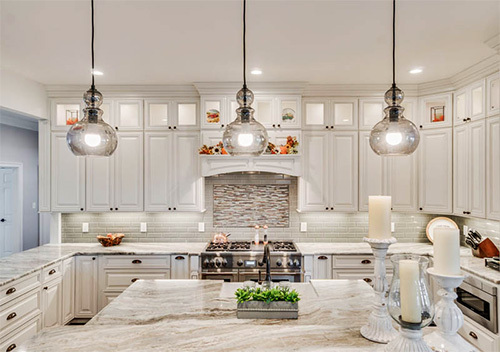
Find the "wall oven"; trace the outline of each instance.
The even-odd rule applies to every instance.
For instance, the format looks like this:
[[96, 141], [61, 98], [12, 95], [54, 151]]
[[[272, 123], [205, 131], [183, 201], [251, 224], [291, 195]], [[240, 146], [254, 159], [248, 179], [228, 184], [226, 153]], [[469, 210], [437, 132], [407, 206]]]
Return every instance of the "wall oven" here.
[[479, 324], [485, 327], [493, 333], [498, 333], [498, 318], [497, 295], [497, 289], [494, 285], [479, 281], [478, 279], [466, 278], [462, 284], [456, 290], [457, 296], [456, 303], [463, 313], [465, 315]]

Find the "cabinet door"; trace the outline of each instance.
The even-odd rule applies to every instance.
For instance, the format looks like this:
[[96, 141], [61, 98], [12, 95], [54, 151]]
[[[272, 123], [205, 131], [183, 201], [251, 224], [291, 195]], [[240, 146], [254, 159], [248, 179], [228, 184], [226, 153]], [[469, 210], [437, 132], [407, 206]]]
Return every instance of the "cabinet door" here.
[[465, 123], [467, 118], [469, 117], [469, 111], [468, 93], [467, 89], [463, 89], [458, 91], [454, 94], [454, 125], [459, 125]]
[[262, 124], [267, 128], [277, 128], [281, 127], [281, 123], [276, 116], [276, 111], [275, 100], [273, 97], [263, 96], [256, 96], [253, 105], [254, 110], [255, 108], [254, 118]]
[[329, 150], [328, 146], [329, 132], [323, 132], [303, 131], [303, 145], [302, 149], [303, 155], [303, 175], [299, 180], [299, 207], [301, 211], [320, 211], [329, 210], [328, 199], [328, 181]]
[[283, 146], [287, 144], [287, 140], [288, 136], [290, 136], [296, 138], [299, 143], [298, 147], [297, 147], [300, 154], [302, 139], [300, 130], [280, 130], [276, 131], [268, 131], [269, 141], [277, 146]]
[[176, 124], [172, 115], [173, 111], [173, 102], [168, 100], [162, 99], [149, 99], [144, 101], [145, 111], [145, 130], [166, 129], [171, 128]]
[[114, 162], [114, 156], [110, 157], [98, 157], [86, 158], [86, 211], [109, 211], [114, 209], [113, 206], [113, 177], [114, 172], [113, 168]]
[[500, 73], [495, 73], [497, 74], [492, 75], [487, 78], [486, 89], [487, 87], [487, 116], [494, 116], [500, 112]]
[[330, 157], [331, 172], [329, 177], [330, 191], [330, 207], [337, 211], [358, 211], [358, 131], [351, 132], [331, 132]]
[[57, 279], [50, 282], [50, 283], [43, 287], [42, 292], [42, 314], [43, 318], [42, 323], [43, 328], [55, 327], [61, 325], [62, 313], [62, 286], [61, 279]]
[[174, 164], [173, 171], [174, 171], [172, 187], [172, 194], [174, 195], [173, 210], [182, 211], [201, 211], [204, 206], [204, 180], [201, 175], [198, 152], [198, 147], [200, 144], [200, 136], [198, 132], [176, 132], [174, 140]]
[[85, 158], [74, 156], [67, 145], [65, 132], [59, 132], [57, 133], [52, 133], [51, 146], [51, 210], [57, 212], [62, 212], [83, 211], [85, 206]]
[[375, 153], [370, 146], [369, 142], [370, 132], [368, 131], [360, 131], [359, 134], [359, 159], [359, 191], [360, 195], [359, 200], [359, 211], [368, 211], [368, 200], [370, 195], [382, 195], [386, 194], [385, 186], [386, 174], [385, 162], [383, 158]]
[[222, 142], [223, 135], [223, 131], [203, 131], [201, 132], [201, 136], [202, 142], [201, 140], [200, 146], [201, 148], [201, 145], [214, 146], [221, 142]]
[[76, 256], [75, 272], [75, 318], [92, 318], [97, 312], [97, 304], [98, 282], [97, 278], [98, 270], [96, 257], [90, 256]]
[[358, 126], [358, 103], [357, 99], [333, 99], [331, 102], [332, 117], [333, 121], [333, 125], [336, 130], [356, 130]]
[[469, 183], [469, 208], [468, 210], [472, 216], [485, 218], [486, 212], [485, 206], [486, 206], [485, 190], [486, 170], [485, 127], [485, 121], [481, 120], [470, 123], [468, 127], [470, 131], [470, 154], [469, 170], [470, 174]]
[[172, 255], [171, 258], [171, 270], [170, 275], [171, 275], [170, 279], [189, 279], [190, 277], [189, 266], [189, 256], [187, 255]]
[[454, 205], [453, 209], [455, 214], [462, 215], [468, 211], [469, 199], [468, 201], [469, 169], [468, 161], [469, 157], [469, 126], [466, 124], [454, 127], [454, 150], [453, 157], [454, 161], [453, 168], [453, 201]]
[[201, 122], [201, 127], [204, 129], [220, 129], [225, 127], [229, 122], [229, 118], [226, 105], [227, 101], [225, 96], [207, 96], [201, 98], [201, 112], [200, 116]]
[[328, 99], [320, 98], [309, 98], [304, 100], [302, 105], [303, 113], [302, 112], [303, 120], [303, 127], [310, 130], [315, 129], [323, 129], [330, 128], [331, 122], [328, 116], [329, 116], [330, 108]]
[[62, 98], [58, 99], [52, 99], [50, 103], [51, 105], [51, 130], [62, 130], [67, 131], [74, 124], [79, 121], [83, 118], [83, 112], [84, 104], [82, 99], [66, 98]]
[[314, 258], [314, 265], [313, 278], [316, 279], [332, 279], [332, 259], [331, 255], [315, 255]]
[[[448, 93], [446, 94], [440, 94], [427, 96], [419, 98], [419, 121], [418, 125], [423, 129], [434, 128], [440, 128], [447, 127], [452, 125], [453, 118], [452, 93]], [[464, 99], [464, 106], [467, 107], [467, 103]]]
[[136, 99], [129, 99], [127, 100], [119, 100], [115, 102], [115, 107], [114, 111], [115, 115], [114, 122], [114, 126], [120, 131], [125, 131], [129, 130], [134, 131], [143, 130], [143, 101]]
[[279, 96], [277, 99], [277, 108], [278, 124], [280, 124], [282, 128], [300, 128], [301, 124], [301, 115], [300, 117], [301, 109], [301, 96]]
[[487, 202], [487, 219], [500, 220], [500, 142], [500, 117], [490, 118], [487, 121], [487, 127], [486, 131], [487, 135], [486, 140], [487, 145], [486, 152], [486, 160], [487, 184], [486, 188]]
[[143, 132], [126, 132], [118, 134], [118, 147], [115, 153], [114, 158], [115, 167], [114, 174], [114, 181], [115, 210], [126, 211], [143, 211]]
[[419, 195], [420, 210], [425, 212], [448, 213], [452, 212], [452, 132], [451, 128], [421, 131], [420, 132], [421, 139], [419, 148]]
[[199, 129], [198, 117], [199, 115], [199, 103], [197, 99], [185, 99], [187, 100], [176, 101], [174, 104], [174, 114], [175, 120], [174, 129], [189, 130], [195, 130]]
[[387, 171], [388, 177], [387, 190], [387, 194], [392, 197], [392, 207], [394, 211], [416, 211], [418, 206], [417, 199], [417, 154], [413, 153], [412, 155], [400, 157], [390, 157], [387, 161]]
[[384, 100], [381, 98], [363, 98], [359, 100], [359, 128], [364, 130], [369, 129], [371, 130], [375, 124], [382, 120], [384, 116]]
[[486, 91], [485, 84], [486, 86], [485, 79], [483, 79], [473, 84], [469, 87], [470, 93], [470, 110], [469, 114], [472, 121], [478, 120], [483, 118], [486, 116], [485, 111], [486, 96], [485, 91]]
[[174, 167], [172, 158], [173, 146], [173, 132], [147, 132], [145, 135], [145, 211], [166, 211], [173, 207], [173, 203], [171, 187], [172, 181], [172, 171]]
[[62, 325], [66, 324], [74, 318], [74, 306], [75, 284], [75, 258], [69, 258], [65, 260], [64, 259], [62, 269], [63, 270], [62, 277]]

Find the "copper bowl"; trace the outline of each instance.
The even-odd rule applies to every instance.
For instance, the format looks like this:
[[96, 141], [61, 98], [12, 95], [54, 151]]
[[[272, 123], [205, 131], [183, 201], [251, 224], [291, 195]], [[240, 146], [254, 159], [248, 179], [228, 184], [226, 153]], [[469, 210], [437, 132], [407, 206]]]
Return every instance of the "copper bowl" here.
[[108, 234], [105, 236], [100, 236], [100, 235], [96, 237], [99, 242], [105, 247], [115, 246], [120, 244], [122, 240], [125, 236], [124, 234]]

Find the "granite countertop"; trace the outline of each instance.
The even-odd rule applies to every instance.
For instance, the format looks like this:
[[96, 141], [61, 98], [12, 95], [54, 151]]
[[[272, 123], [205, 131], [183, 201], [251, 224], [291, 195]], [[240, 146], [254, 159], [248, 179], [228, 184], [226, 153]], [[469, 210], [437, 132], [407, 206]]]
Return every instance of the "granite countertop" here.
[[372, 306], [373, 291], [366, 282], [353, 280], [314, 280], [309, 283], [291, 284], [303, 297], [299, 303], [299, 318], [295, 320], [249, 320], [236, 318], [236, 302], [232, 294], [242, 283], [225, 283], [221, 281], [197, 280], [139, 280], [121, 294], [84, 326], [67, 326], [44, 330], [21, 346], [20, 351], [32, 352], [85, 351], [99, 352], [118, 351], [280, 351], [317, 351], [322, 350], [371, 352], [383, 345], [371, 342], [361, 337], [359, 330], [366, 322]]
[[38, 247], [25, 251], [17, 253], [5, 258], [0, 259], [0, 287], [14, 280], [27, 275], [50, 265], [58, 261], [77, 255], [143, 255], [184, 254], [200, 254], [206, 246], [206, 242], [194, 242], [184, 243], [180, 242], [178, 243], [123, 243], [118, 246], [108, 247], [104, 247], [98, 243], [85, 243], [51, 244]]

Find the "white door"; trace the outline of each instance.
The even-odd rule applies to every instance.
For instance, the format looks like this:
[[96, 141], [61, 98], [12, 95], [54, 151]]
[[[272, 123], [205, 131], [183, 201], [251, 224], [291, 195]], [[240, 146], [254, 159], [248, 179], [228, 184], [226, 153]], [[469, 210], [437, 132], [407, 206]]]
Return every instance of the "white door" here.
[[204, 206], [203, 202], [204, 198], [204, 180], [201, 174], [199, 163], [198, 147], [200, 144], [200, 134], [197, 132], [176, 132], [174, 135], [174, 146], [173, 150], [174, 154], [172, 186], [172, 193], [174, 196], [172, 210], [181, 211], [200, 211]]
[[114, 156], [115, 169], [114, 172], [114, 196], [115, 200], [114, 205], [114, 210], [121, 211], [143, 211], [143, 205], [143, 132], [126, 132], [118, 134], [118, 146]]
[[315, 255], [314, 260], [313, 279], [332, 279], [332, 256], [330, 255]]
[[52, 133], [51, 146], [51, 210], [55, 212], [70, 212], [83, 211], [85, 206], [85, 158], [75, 156], [70, 150], [66, 141], [66, 132], [59, 132], [57, 133]]
[[347, 98], [341, 99], [334, 99], [331, 103], [332, 121], [333, 125], [336, 130], [356, 130], [358, 125], [358, 103], [357, 99]]
[[369, 141], [370, 131], [359, 131], [359, 180], [359, 211], [368, 211], [368, 200], [370, 195], [384, 195], [386, 191], [385, 188], [386, 171], [384, 159], [375, 153], [370, 146]]
[[172, 255], [171, 258], [171, 279], [189, 279], [190, 277], [189, 266], [189, 259], [188, 255]]
[[143, 100], [137, 99], [127, 99], [125, 100], [120, 100], [115, 102], [114, 113], [114, 124], [115, 128], [119, 131], [134, 130], [142, 130], [144, 126], [143, 119]]
[[494, 116], [500, 112], [500, 73], [495, 73], [497, 74], [492, 75], [487, 78], [486, 88], [487, 90], [487, 104], [486, 106], [487, 116]]
[[387, 172], [388, 176], [387, 183], [387, 194], [392, 197], [392, 205], [393, 211], [417, 211], [417, 153], [413, 153], [412, 155], [406, 156], [389, 157], [387, 160]]
[[329, 178], [330, 190], [330, 207], [333, 207], [335, 211], [358, 211], [358, 131], [351, 132], [331, 132], [330, 155], [330, 160], [331, 170]]
[[359, 128], [371, 130], [375, 124], [382, 120], [384, 116], [384, 112], [385, 104], [383, 99], [375, 98], [363, 98], [359, 100]]
[[5, 257], [22, 250], [22, 212], [21, 203], [22, 199], [20, 196], [19, 187], [23, 187], [18, 183], [18, 174], [20, 171], [18, 167], [9, 167], [0, 167], [0, 258]]
[[253, 104], [253, 108], [255, 109], [254, 118], [262, 124], [267, 128], [279, 128], [281, 124], [276, 117], [276, 111], [275, 100], [273, 97], [261, 96], [257, 96]]
[[114, 196], [113, 191], [114, 167], [114, 156], [109, 157], [92, 157], [86, 158], [86, 171], [87, 175], [86, 180], [86, 211], [109, 211], [114, 210]]
[[420, 195], [419, 200], [419, 210], [426, 212], [449, 213], [452, 211], [452, 128], [445, 128], [444, 129], [424, 130], [420, 130], [421, 138], [419, 149], [419, 160], [420, 164], [419, 169], [419, 191]]
[[69, 258], [63, 261], [62, 270], [62, 324], [66, 324], [74, 318], [74, 307], [75, 285], [75, 258]]
[[462, 124], [466, 122], [469, 115], [469, 110], [468, 91], [466, 88], [461, 90], [454, 93], [454, 125], [456, 126]]
[[61, 321], [62, 313], [61, 309], [62, 305], [62, 292], [61, 279], [59, 278], [47, 284], [43, 287], [42, 292], [42, 304], [43, 328], [55, 327], [61, 325]]
[[487, 142], [486, 159], [487, 184], [486, 188], [487, 200], [487, 218], [489, 219], [500, 220], [500, 143], [500, 117], [490, 118], [487, 120], [486, 137]]
[[469, 89], [470, 89], [470, 117], [472, 121], [478, 120], [483, 118], [487, 115], [485, 114], [486, 96], [485, 92], [486, 88], [486, 83], [485, 78], [481, 80], [472, 84]]
[[470, 174], [469, 183], [469, 207], [468, 211], [472, 216], [485, 218], [486, 214], [485, 204], [486, 206], [485, 192], [486, 170], [485, 129], [485, 121], [484, 120], [475, 121], [469, 124], [470, 136], [470, 155], [469, 170]]
[[329, 210], [328, 179], [328, 175], [329, 171], [328, 166], [330, 162], [329, 157], [328, 143], [330, 135], [329, 132], [325, 132], [303, 131], [303, 145], [302, 149], [303, 153], [303, 175], [299, 180], [298, 195], [299, 193], [299, 207], [301, 211], [322, 211]]
[[145, 138], [145, 211], [166, 211], [173, 207], [171, 187], [172, 183], [172, 175], [174, 167], [172, 155], [173, 155], [173, 132], [146, 132]]
[[92, 256], [76, 256], [75, 275], [75, 318], [92, 318], [97, 312], [98, 277], [97, 279], [98, 271], [97, 258]]
[[453, 170], [453, 191], [454, 195], [453, 200], [454, 205], [453, 210], [456, 215], [464, 215], [468, 211], [469, 199], [468, 201], [469, 169], [468, 161], [469, 157], [469, 128], [468, 124], [463, 124], [459, 126], [455, 126], [454, 131], [454, 150], [453, 157], [454, 161]]

